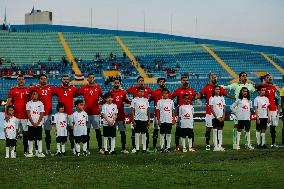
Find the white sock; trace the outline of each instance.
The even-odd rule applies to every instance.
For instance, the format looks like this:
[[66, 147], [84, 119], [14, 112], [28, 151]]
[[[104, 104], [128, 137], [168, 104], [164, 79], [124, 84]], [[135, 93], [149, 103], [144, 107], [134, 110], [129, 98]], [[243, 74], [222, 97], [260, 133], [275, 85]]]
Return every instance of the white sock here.
[[37, 140], [38, 152], [41, 153], [42, 153], [42, 140]]
[[240, 143], [241, 132], [239, 132], [238, 130], [237, 135], [237, 139], [236, 143], [239, 147]]
[[160, 134], [160, 143], [161, 149], [164, 149], [165, 138], [164, 140], [165, 137], [165, 134]]
[[217, 133], [217, 129], [213, 129], [213, 139], [214, 147], [217, 148], [218, 146]]
[[192, 138], [188, 138], [189, 149], [193, 148], [192, 147]]
[[75, 143], [76, 152], [79, 153], [80, 153], [80, 143]]
[[257, 145], [260, 145], [261, 143], [261, 135], [259, 131], [256, 131], [256, 135]]
[[104, 151], [108, 151], [108, 137], [104, 137]]
[[146, 143], [147, 137], [145, 132], [143, 135], [142, 133], [142, 140], [143, 150], [144, 150], [148, 149], [146, 147]]
[[246, 134], [247, 144], [250, 145], [250, 131], [247, 131]]
[[15, 157], [15, 146], [14, 146], [12, 147], [11, 148], [11, 157]]
[[83, 152], [86, 152], [87, 150], [87, 143], [83, 143]]
[[135, 133], [135, 142], [136, 150], [139, 150], [139, 143], [140, 133]]
[[166, 134], [167, 148], [168, 150], [171, 146], [171, 134]]
[[262, 146], [265, 145], [265, 133], [261, 133], [261, 144]]
[[33, 141], [30, 141], [29, 139], [28, 144], [28, 150], [29, 154], [32, 154], [33, 152]]
[[111, 140], [111, 151], [112, 153], [115, 149], [115, 137], [112, 137]]
[[182, 147], [185, 148], [186, 148], [185, 143], [185, 139], [187, 138], [181, 138], [182, 143]]
[[57, 153], [60, 153], [61, 152], [60, 148], [61, 144], [59, 143], [57, 143]]
[[234, 146], [237, 142], [236, 143], [237, 139], [237, 129], [235, 128], [233, 128], [233, 142]]
[[6, 157], [9, 157], [10, 155], [10, 147], [6, 147]]
[[223, 146], [222, 145], [222, 130], [218, 130], [218, 135], [219, 147]]
[[65, 143], [62, 143], [61, 146], [62, 153], [65, 153]]

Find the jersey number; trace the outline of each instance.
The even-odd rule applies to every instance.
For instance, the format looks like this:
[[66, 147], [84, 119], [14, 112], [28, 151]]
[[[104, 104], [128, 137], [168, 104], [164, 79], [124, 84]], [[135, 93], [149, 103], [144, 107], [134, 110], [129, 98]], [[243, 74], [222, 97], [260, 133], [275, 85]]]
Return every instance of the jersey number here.
[[43, 96], [47, 96], [47, 90], [42, 90], [42, 94]]
[[120, 97], [118, 96], [116, 96], [116, 101], [119, 101]]

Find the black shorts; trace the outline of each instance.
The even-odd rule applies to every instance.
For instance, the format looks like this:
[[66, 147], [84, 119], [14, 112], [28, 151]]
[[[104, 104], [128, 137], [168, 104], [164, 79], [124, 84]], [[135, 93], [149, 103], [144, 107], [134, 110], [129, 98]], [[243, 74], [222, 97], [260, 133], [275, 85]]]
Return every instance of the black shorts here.
[[17, 140], [15, 139], [10, 139], [6, 138], [6, 147], [12, 147], [16, 146]]
[[33, 140], [42, 140], [42, 126], [37, 127], [29, 126], [28, 127], [28, 140], [32, 141]]
[[80, 136], [74, 136], [75, 143], [79, 144], [80, 143], [86, 143], [88, 140], [88, 136], [86, 135], [82, 135]]
[[114, 126], [104, 126], [103, 129], [103, 136], [106, 137], [112, 137], [110, 138], [116, 137], [116, 127]]
[[250, 120], [238, 120], [238, 124], [237, 128], [240, 129], [250, 130], [251, 124]]
[[220, 122], [218, 119], [214, 118], [213, 120], [212, 118], [212, 122], [213, 128], [223, 128], [224, 126], [224, 122]]
[[56, 142], [59, 143], [66, 143], [67, 141], [67, 136], [59, 136], [57, 137], [56, 138]]
[[259, 118], [260, 122], [260, 124], [257, 124], [256, 122], [256, 130], [268, 129], [267, 128], [268, 118]]
[[184, 138], [188, 137], [189, 138], [193, 138], [193, 133], [194, 135], [193, 130], [194, 129], [188, 128], [181, 128], [180, 131], [180, 137]]
[[140, 133], [144, 134], [148, 132], [148, 121], [145, 121], [135, 120], [135, 125], [136, 123], [135, 129], [135, 133]]
[[161, 123], [160, 128], [160, 134], [171, 134], [172, 127], [172, 123]]
[[177, 125], [176, 128], [175, 135], [176, 137], [180, 137], [181, 133], [181, 127]]

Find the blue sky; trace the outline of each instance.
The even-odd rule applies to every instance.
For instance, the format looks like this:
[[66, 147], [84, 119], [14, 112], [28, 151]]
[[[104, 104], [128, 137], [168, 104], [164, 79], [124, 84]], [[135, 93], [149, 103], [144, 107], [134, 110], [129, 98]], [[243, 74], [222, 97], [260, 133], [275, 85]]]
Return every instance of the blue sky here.
[[145, 30], [149, 32], [171, 33], [171, 19], [172, 21], [172, 33], [178, 35], [224, 40], [284, 47], [284, 0], [139, 0], [64, 0], [0, 0], [0, 12], [1, 20], [3, 20], [5, 8], [6, 7], [8, 21], [12, 24], [24, 24], [24, 14], [31, 11], [33, 5], [38, 9], [45, 10], [53, 12], [53, 23], [62, 25], [91, 26], [91, 7], [93, 10], [93, 27], [101, 28], [140, 31], [144, 31], [144, 15], [145, 17]]

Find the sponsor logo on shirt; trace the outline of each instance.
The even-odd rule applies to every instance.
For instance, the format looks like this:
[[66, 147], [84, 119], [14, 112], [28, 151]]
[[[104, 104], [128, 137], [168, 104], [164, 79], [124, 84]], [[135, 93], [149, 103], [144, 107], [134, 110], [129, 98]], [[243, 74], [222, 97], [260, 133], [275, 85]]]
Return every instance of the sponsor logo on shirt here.
[[145, 110], [146, 109], [145, 105], [140, 105], [137, 107], [141, 110]]
[[65, 127], [66, 125], [66, 121], [60, 121], [59, 125], [60, 123], [60, 127]]
[[164, 108], [165, 113], [166, 112], [170, 112], [170, 108], [167, 106], [165, 107]]
[[184, 115], [184, 119], [190, 119], [190, 117], [191, 117], [189, 113], [187, 113]]

